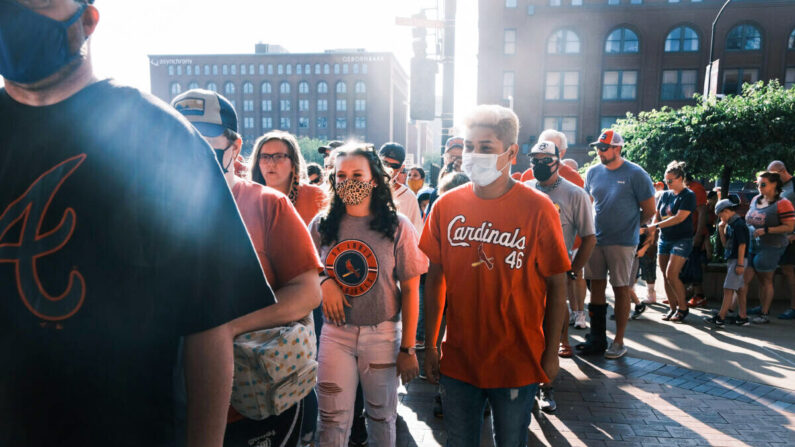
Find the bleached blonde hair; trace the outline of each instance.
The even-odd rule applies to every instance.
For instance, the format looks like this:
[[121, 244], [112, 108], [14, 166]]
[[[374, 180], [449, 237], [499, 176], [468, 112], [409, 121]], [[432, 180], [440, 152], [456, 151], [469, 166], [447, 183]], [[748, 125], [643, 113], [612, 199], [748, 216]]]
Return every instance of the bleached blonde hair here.
[[492, 129], [496, 134], [498, 139], [503, 142], [506, 148], [518, 142], [519, 120], [516, 114], [511, 109], [498, 105], [479, 105], [466, 116], [463, 123], [467, 130], [477, 127], [484, 127]]
[[547, 141], [551, 141], [557, 145], [560, 152], [562, 155], [567, 150], [568, 146], [566, 135], [564, 133], [554, 129], [546, 129], [539, 135], [538, 140], [539, 142], [547, 140]]

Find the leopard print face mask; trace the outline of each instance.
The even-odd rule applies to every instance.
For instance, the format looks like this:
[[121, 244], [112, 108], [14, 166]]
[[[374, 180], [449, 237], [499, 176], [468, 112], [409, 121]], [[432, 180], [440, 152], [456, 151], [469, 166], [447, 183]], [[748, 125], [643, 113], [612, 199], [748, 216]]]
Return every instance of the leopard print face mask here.
[[371, 195], [374, 186], [369, 182], [365, 182], [353, 179], [346, 179], [336, 184], [335, 191], [345, 205], [359, 205], [363, 200]]

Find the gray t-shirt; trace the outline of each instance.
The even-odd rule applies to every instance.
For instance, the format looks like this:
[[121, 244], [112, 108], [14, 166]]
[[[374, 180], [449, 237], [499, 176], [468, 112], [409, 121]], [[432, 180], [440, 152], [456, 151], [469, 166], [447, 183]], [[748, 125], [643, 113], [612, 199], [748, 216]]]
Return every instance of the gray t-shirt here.
[[537, 179], [528, 180], [525, 184], [546, 194], [552, 201], [558, 210], [561, 221], [566, 248], [571, 258], [575, 236], [585, 237], [595, 234], [593, 218], [593, 209], [588, 195], [582, 188], [561, 177], [560, 182], [555, 189], [548, 191], [548, 187], [539, 184]]
[[602, 246], [606, 245], [637, 246], [639, 241], [640, 214], [640, 203], [654, 196], [655, 191], [649, 175], [639, 166], [625, 159], [619, 169], [609, 170], [603, 165], [597, 165], [589, 169], [586, 176], [585, 189], [594, 199], [596, 236], [598, 245]]
[[795, 188], [794, 190], [795, 176], [788, 181], [783, 184], [782, 190], [781, 197], [785, 198], [791, 202], [791, 203], [795, 204]]
[[399, 224], [393, 241], [370, 229], [369, 224], [372, 217], [359, 217], [344, 215], [340, 223], [338, 241], [328, 245], [321, 245], [321, 238], [318, 227], [321, 216], [317, 216], [310, 224], [309, 229], [327, 276], [333, 277], [344, 293], [351, 307], [344, 307], [346, 324], [358, 326], [376, 325], [387, 320], [398, 321], [402, 304], [398, 282], [415, 277], [427, 272], [428, 266], [427, 257], [419, 250], [417, 236], [411, 222], [403, 215], [398, 212]]

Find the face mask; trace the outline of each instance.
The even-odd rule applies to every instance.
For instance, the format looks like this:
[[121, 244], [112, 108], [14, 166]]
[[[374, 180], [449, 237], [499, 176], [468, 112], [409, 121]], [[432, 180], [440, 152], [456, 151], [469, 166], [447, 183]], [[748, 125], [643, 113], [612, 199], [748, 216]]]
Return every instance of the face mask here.
[[213, 148], [217, 159], [218, 163], [222, 169], [223, 173], [225, 174], [229, 172], [228, 169], [231, 164], [233, 160], [231, 160], [225, 167], [223, 160], [224, 160], [224, 156], [227, 150], [228, 150], [232, 147], [233, 143], [231, 141], [228, 146], [223, 149], [219, 149]]
[[416, 194], [422, 187], [424, 183], [425, 182], [421, 179], [408, 179], [407, 183], [410, 189]]
[[14, 82], [25, 84], [34, 83], [50, 76], [79, 56], [79, 51], [75, 54], [69, 54], [68, 28], [80, 19], [87, 5], [83, 3], [76, 13], [65, 22], [61, 22], [36, 13], [14, 2], [2, 1], [0, 5], [0, 75]]
[[536, 179], [543, 182], [549, 179], [557, 169], [554, 171], [552, 170], [552, 166], [557, 166], [557, 161], [551, 166], [543, 163], [533, 164], [532, 169], [533, 174]]
[[345, 205], [358, 205], [366, 198], [370, 196], [373, 188], [372, 183], [351, 179], [346, 179], [336, 184], [335, 191]]
[[497, 168], [497, 161], [499, 157], [507, 152], [500, 154], [481, 154], [469, 152], [464, 152], [462, 156], [462, 162], [461, 166], [463, 171], [473, 182], [479, 186], [488, 186], [500, 177], [502, 170]]

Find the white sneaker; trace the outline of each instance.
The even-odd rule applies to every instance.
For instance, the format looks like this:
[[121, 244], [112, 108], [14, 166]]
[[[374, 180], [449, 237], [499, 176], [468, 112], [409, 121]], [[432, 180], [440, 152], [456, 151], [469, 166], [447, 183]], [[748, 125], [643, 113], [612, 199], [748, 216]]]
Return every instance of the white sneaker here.
[[569, 326], [571, 326], [575, 324], [576, 317], [577, 313], [577, 311], [572, 311], [570, 308], [569, 311]]
[[586, 312], [584, 311], [577, 311], [575, 320], [574, 327], [578, 329], [587, 329], [588, 325], [587, 327]]
[[619, 344], [611, 341], [610, 347], [604, 352], [604, 357], [608, 359], [615, 359], [619, 358], [623, 356], [627, 353], [627, 348], [623, 344]]

